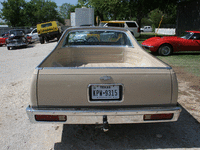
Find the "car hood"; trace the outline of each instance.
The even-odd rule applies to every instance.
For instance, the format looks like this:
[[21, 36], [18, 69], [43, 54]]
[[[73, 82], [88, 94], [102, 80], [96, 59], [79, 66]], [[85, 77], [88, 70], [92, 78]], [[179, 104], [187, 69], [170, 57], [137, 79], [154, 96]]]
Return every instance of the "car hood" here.
[[165, 41], [174, 40], [172, 41], [177, 40], [182, 39], [182, 38], [175, 36], [165, 36], [163, 37], [153, 37], [148, 39], [141, 43], [143, 44], [141, 45], [145, 45], [152, 46], [156, 43], [159, 43]]

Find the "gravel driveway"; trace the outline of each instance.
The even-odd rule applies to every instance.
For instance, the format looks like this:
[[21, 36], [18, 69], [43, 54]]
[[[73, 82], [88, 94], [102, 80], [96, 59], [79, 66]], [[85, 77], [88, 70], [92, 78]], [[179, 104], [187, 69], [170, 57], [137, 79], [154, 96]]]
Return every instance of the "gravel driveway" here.
[[179, 82], [179, 103], [183, 106], [183, 110], [179, 119], [178, 122], [170, 123], [146, 124], [116, 125], [110, 126], [109, 132], [105, 133], [93, 125], [63, 125], [41, 124], [31, 124], [28, 119], [25, 110], [29, 103], [30, 80], [34, 69], [47, 55], [56, 45], [56, 42], [45, 44], [39, 44], [31, 45], [27, 48], [17, 49], [8, 51], [6, 47], [0, 47], [0, 126], [0, 150], [39, 150], [86, 149], [147, 149], [200, 149], [200, 90], [196, 90], [191, 86], [191, 82], [178, 75], [182, 75], [185, 74], [176, 68]]

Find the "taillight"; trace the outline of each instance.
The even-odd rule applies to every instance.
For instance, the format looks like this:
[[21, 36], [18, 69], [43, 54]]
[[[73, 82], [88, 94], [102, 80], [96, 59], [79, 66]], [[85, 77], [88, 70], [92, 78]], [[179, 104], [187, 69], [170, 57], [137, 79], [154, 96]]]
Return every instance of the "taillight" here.
[[67, 116], [63, 115], [35, 115], [36, 122], [37, 121], [58, 121], [65, 122], [67, 120]]
[[138, 27], [138, 34], [140, 31], [140, 27]]
[[144, 115], [144, 119], [145, 121], [152, 120], [169, 120], [173, 118], [173, 113], [169, 113], [171, 114], [148, 114]]

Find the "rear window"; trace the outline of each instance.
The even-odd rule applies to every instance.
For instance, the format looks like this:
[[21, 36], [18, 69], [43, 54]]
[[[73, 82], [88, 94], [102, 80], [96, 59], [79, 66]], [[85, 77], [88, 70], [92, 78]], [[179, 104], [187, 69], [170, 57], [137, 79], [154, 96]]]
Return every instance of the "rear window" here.
[[108, 23], [107, 26], [114, 27], [124, 27], [124, 23]]
[[129, 26], [127, 27], [137, 27], [136, 23], [134, 22], [127, 22], [125, 23]]
[[75, 32], [71, 32], [67, 35], [63, 44], [63, 47], [67, 46], [76, 45], [101, 45], [118, 46], [132, 46], [131, 42], [130, 41], [126, 34], [124, 32], [112, 31], [77, 31]]
[[47, 27], [52, 26], [52, 23], [48, 23], [46, 24], [42, 24], [41, 27], [43, 28]]
[[23, 36], [24, 35], [24, 31], [22, 30], [11, 30], [10, 33], [10, 35], [13, 34], [16, 36]]

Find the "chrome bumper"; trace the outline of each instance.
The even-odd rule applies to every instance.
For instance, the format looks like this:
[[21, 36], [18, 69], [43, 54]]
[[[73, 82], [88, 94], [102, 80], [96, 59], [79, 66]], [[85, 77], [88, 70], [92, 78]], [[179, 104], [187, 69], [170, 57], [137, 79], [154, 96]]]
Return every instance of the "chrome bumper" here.
[[154, 46], [141, 45], [143, 49], [150, 50], [150, 48], [154, 48]]
[[[160, 107], [136, 108], [127, 108], [105, 109], [98, 109], [82, 108], [78, 110], [73, 108], [61, 109], [49, 109], [31, 108], [29, 105], [26, 109], [29, 118], [32, 123], [54, 123], [59, 124], [57, 123], [66, 124], [103, 124], [103, 116], [107, 116], [108, 125], [109, 124], [114, 124], [135, 123], [143, 123], [164, 122], [170, 122], [177, 121], [179, 117], [181, 111], [181, 107], [177, 106], [173, 107], [168, 107], [162, 108], [164, 107]], [[64, 122], [58, 122], [36, 121], [35, 119], [35, 115], [66, 115], [68, 119]], [[144, 119], [144, 115], [147, 114], [162, 114], [165, 113], [172, 113], [174, 114], [172, 119], [168, 120], [151, 120], [145, 121]]]

